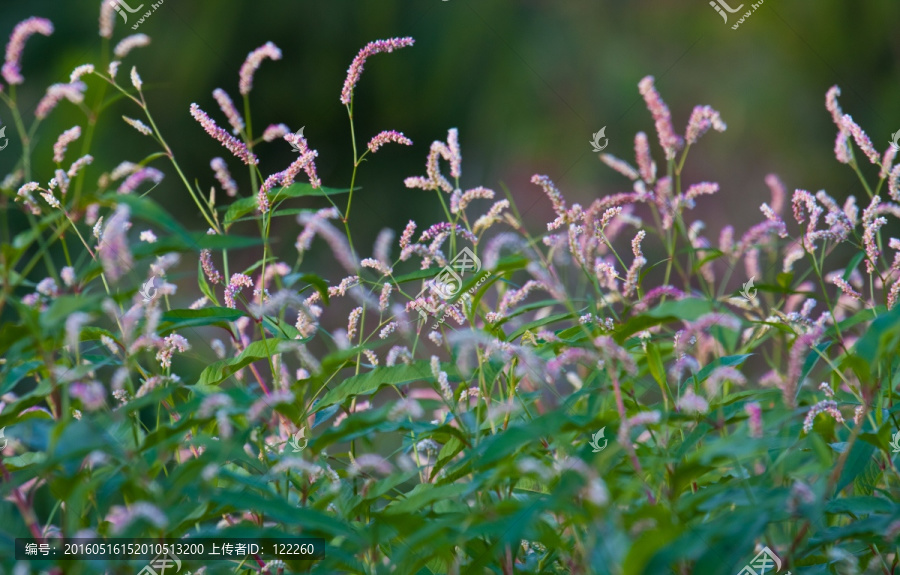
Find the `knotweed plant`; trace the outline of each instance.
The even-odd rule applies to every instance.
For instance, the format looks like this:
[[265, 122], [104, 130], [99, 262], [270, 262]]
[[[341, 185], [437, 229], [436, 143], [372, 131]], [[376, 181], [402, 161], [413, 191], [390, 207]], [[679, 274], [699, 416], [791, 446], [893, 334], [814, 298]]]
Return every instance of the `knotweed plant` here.
[[[370, 247], [354, 241], [353, 199], [365, 174], [363, 161], [389, 161], [390, 147], [413, 146], [414, 133], [358, 134], [353, 101], [365, 92], [364, 67], [415, 43], [411, 37], [370, 42], [353, 58], [335, 103], [347, 110], [353, 159], [350, 182], [321, 181], [314, 142], [284, 123], [253, 129], [253, 77], [284, 54], [270, 41], [248, 54], [236, 82], [183, 109], [184, 129], [208, 133], [209, 167], [183, 167], [154, 120], [141, 76], [127, 56], [151, 41], [143, 34], [124, 37], [109, 51], [116, 15], [105, 1], [99, 19], [104, 52], [49, 87], [37, 103], [19, 100], [20, 58], [28, 37], [53, 33], [51, 22], [35, 17], [16, 25], [7, 47], [0, 98], [9, 110], [23, 155], [2, 184], [5, 232], [0, 253], [0, 429], [5, 431], [0, 458], [0, 568], [9, 573], [135, 573], [146, 557], [67, 563], [52, 557], [13, 558], [13, 538], [318, 537], [328, 548], [316, 562], [251, 555], [240, 561], [184, 561], [194, 573], [735, 573], [765, 546], [795, 573], [897, 573], [900, 556], [900, 481], [890, 437], [900, 428], [896, 406], [900, 336], [900, 240], [889, 235], [900, 215], [900, 166], [891, 147], [881, 154], [829, 89], [825, 106], [837, 128], [835, 157], [859, 175], [861, 194], [840, 201], [825, 191], [793, 190], [772, 174], [740, 191], [682, 179], [689, 151], [727, 124], [709, 105], [694, 108], [682, 133], [650, 76], [637, 83], [656, 133], [635, 135], [633, 162], [604, 154], [599, 159], [624, 177], [625, 188], [575, 203], [544, 173], [531, 180], [545, 195], [546, 228], [529, 230], [515, 204], [518, 189], [502, 195], [464, 175], [459, 131], [429, 146], [423, 173], [397, 176], [414, 193], [441, 206], [441, 221], [410, 221], [403, 230], [384, 229]], [[691, 210], [731, 194], [768, 190], [756, 224], [745, 230], [727, 225], [712, 239]], [[159, 149], [145, 158], [93, 158], [91, 148], [101, 110], [121, 115], [117, 136], [150, 139]], [[187, 230], [153, 198], [169, 188], [188, 198], [207, 229]], [[41, 132], [42, 119], [64, 107], [76, 107], [84, 118], [59, 135]], [[294, 243], [270, 241], [275, 218], [293, 222]], [[266, 161], [275, 146], [291, 147], [298, 157], [286, 166]], [[52, 158], [54, 169], [36, 172], [36, 158]], [[26, 229], [10, 238], [11, 221]]]

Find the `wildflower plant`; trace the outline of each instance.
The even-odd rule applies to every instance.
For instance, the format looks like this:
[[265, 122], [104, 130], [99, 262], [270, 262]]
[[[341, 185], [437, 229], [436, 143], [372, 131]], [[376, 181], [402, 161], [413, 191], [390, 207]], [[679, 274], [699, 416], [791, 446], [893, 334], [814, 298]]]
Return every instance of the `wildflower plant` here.
[[[634, 163], [604, 153], [599, 159], [624, 177], [630, 191], [599, 195], [586, 205], [570, 202], [548, 174], [531, 180], [545, 195], [546, 229], [528, 230], [514, 200], [464, 176], [459, 131], [429, 146], [423, 173], [401, 181], [441, 207], [443, 219], [383, 230], [370, 248], [353, 241], [351, 211], [363, 160], [381, 161], [386, 146], [413, 146], [412, 138], [393, 130], [358, 135], [353, 103], [366, 92], [361, 72], [373, 56], [414, 46], [412, 37], [372, 41], [353, 58], [337, 100], [347, 109], [353, 158], [350, 182], [320, 181], [315, 143], [281, 123], [259, 131], [252, 121], [253, 77], [284, 54], [270, 41], [250, 53], [238, 72], [237, 95], [227, 86], [183, 111], [185, 126], [209, 134], [209, 166], [194, 174], [181, 165], [154, 120], [139, 71], [125, 62], [151, 39], [136, 33], [49, 87], [29, 118], [15, 88], [24, 81], [19, 59], [29, 36], [53, 34], [51, 22], [33, 17], [15, 27], [7, 48], [0, 99], [9, 109], [24, 151], [0, 187], [9, 207], [3, 218], [24, 217], [29, 229], [2, 241], [0, 304], [0, 425], [9, 441], [0, 452], [0, 565], [12, 573], [14, 537], [321, 537], [329, 548], [317, 562], [255, 558], [250, 564], [220, 562], [209, 572], [424, 573], [736, 573], [756, 545], [769, 547], [792, 569], [824, 574], [851, 560], [873, 573], [894, 573], [900, 558], [897, 465], [888, 443], [898, 425], [896, 348], [900, 339], [900, 239], [889, 236], [889, 221], [900, 217], [900, 166], [891, 147], [881, 154], [829, 89], [825, 106], [837, 128], [835, 157], [857, 173], [866, 196], [839, 202], [825, 191], [789, 190], [774, 174], [749, 187], [770, 191], [756, 225], [708, 239], [691, 210], [730, 192], [715, 183], [682, 181], [689, 151], [727, 126], [711, 106], [695, 107], [682, 134], [650, 75], [637, 83], [657, 135], [636, 134]], [[109, 98], [120, 100], [123, 135], [151, 139], [159, 149], [143, 159], [95, 159], [90, 154], [99, 112], [110, 110]], [[183, 189], [207, 225], [188, 231], [153, 198], [158, 187]], [[31, 147], [43, 119], [61, 105], [77, 106], [85, 120], [53, 138], [53, 145]], [[479, 256], [481, 274], [435, 279], [466, 249]], [[38, 558], [18, 569], [87, 574], [89, 565]], [[266, 154], [283, 140], [298, 158], [270, 174]], [[274, 217], [296, 220], [295, 243], [270, 241]], [[112, 39], [115, 15], [101, 3], [100, 36]], [[758, 297], [740, 298], [737, 285], [755, 277]], [[56, 168], [44, 174], [33, 169], [35, 155], [51, 157]], [[319, 269], [307, 255], [325, 251], [334, 266]], [[236, 222], [254, 222], [258, 236], [236, 235]], [[606, 448], [591, 449], [591, 436], [609, 428]], [[860, 168], [867, 161], [879, 169], [874, 183]], [[236, 254], [256, 260], [238, 268]], [[187, 263], [191, 280], [175, 275]]]

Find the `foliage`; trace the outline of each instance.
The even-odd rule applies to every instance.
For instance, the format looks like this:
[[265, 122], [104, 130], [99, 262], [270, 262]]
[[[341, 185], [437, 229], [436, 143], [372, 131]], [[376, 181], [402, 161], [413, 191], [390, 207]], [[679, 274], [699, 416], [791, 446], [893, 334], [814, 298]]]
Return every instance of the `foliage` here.
[[[789, 196], [776, 175], [766, 177], [773, 199], [761, 207], [764, 219], [737, 239], [727, 226], [716, 245], [702, 236], [703, 223], [687, 218], [696, 201], [715, 201], [716, 183], [681, 185], [688, 151], [706, 131], [726, 129], [716, 110], [696, 107], [683, 136], [674, 132], [669, 111], [648, 76], [638, 85], [653, 118], [665, 160], [658, 170], [645, 133], [635, 136], [636, 167], [606, 154], [600, 158], [631, 181], [632, 192], [601, 196], [588, 206], [569, 205], [548, 176], [534, 176], [554, 210], [547, 230], [535, 235], [524, 227], [512, 191], [503, 199], [480, 185], [464, 192], [458, 131], [431, 145], [424, 175], [404, 180], [441, 205], [445, 219], [422, 229], [412, 220], [399, 238], [385, 229], [364, 258], [353, 241], [350, 216], [360, 168], [386, 144], [413, 145], [403, 133], [381, 132], [363, 150], [354, 127], [354, 94], [367, 58], [413, 45], [409, 37], [372, 42], [353, 60], [340, 100], [347, 107], [354, 160], [350, 186], [323, 187], [315, 168], [317, 153], [302, 134], [279, 124], [255, 134], [250, 113], [253, 77], [263, 60], [283, 57], [271, 42], [251, 53], [239, 72], [243, 111], [220, 89], [213, 94], [232, 130], [222, 129], [195, 103], [189, 113], [248, 170], [239, 187], [222, 158], [211, 161], [217, 184], [206, 195], [208, 172], [187, 175], [154, 123], [137, 69], [121, 82], [120, 59], [149, 40], [139, 33], [120, 42], [109, 65], [77, 68], [69, 82], [50, 87], [29, 127], [16, 96], [19, 56], [8, 54], [3, 93], [24, 150], [16, 169], [2, 184], [6, 223], [20, 208], [30, 227], [1, 244], [0, 423], [8, 441], [0, 455], [0, 567], [11, 572], [126, 572], [119, 565], [13, 561], [14, 537], [306, 536], [324, 538], [329, 550], [318, 562], [188, 564], [195, 572], [436, 573], [734, 573], [766, 545], [791, 569], [805, 573], [896, 573], [900, 555], [897, 457], [897, 350], [900, 340], [900, 240], [885, 235], [886, 215], [900, 217], [900, 204], [881, 200], [882, 186], [899, 203], [900, 165], [892, 167], [896, 149], [879, 154], [829, 90], [827, 106], [837, 127], [836, 158], [857, 172], [870, 201], [860, 218], [853, 197], [842, 207], [824, 192], [795, 191], [789, 199], [800, 234], [793, 238], [782, 216]], [[160, 151], [95, 177], [89, 146], [101, 113], [121, 106], [134, 137], [152, 138]], [[53, 147], [55, 173], [31, 173], [40, 121], [65, 99], [85, 112], [84, 125], [65, 132]], [[152, 198], [155, 187], [183, 185], [209, 230], [188, 230]], [[265, 177], [257, 154], [287, 142], [299, 156], [289, 167]], [[298, 221], [296, 245], [275, 240], [272, 221], [285, 216]], [[53, 31], [49, 22], [33, 18], [17, 26], [12, 42]], [[879, 172], [874, 187], [863, 173], [850, 139]], [[112, 36], [112, 8], [103, 6], [101, 36]], [[326, 251], [331, 267], [309, 263], [313, 250]], [[741, 263], [747, 272], [742, 291], [732, 285]], [[76, 141], [82, 145], [79, 160], [66, 159]], [[828, 310], [814, 317], [817, 300]], [[250, 253], [254, 264], [236, 267]]]

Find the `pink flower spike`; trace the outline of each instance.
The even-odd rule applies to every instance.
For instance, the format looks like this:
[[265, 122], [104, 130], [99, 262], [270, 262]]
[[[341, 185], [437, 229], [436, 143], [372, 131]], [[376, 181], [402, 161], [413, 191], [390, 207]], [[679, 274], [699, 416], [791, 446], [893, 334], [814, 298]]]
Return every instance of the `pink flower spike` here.
[[763, 434], [762, 421], [762, 411], [758, 402], [752, 402], [745, 404], [744, 408], [749, 417], [748, 420], [748, 424], [750, 431], [750, 436], [753, 438], [761, 438]]
[[61, 134], [57, 140], [53, 147], [54, 153], [53, 161], [58, 164], [63, 161], [68, 145], [79, 138], [81, 134], [81, 128], [78, 126], [74, 126]]
[[128, 55], [134, 48], [140, 47], [144, 47], [150, 44], [150, 38], [146, 35], [141, 33], [128, 36], [119, 42], [114, 49], [114, 54], [117, 59], [122, 59]]
[[64, 98], [75, 104], [81, 104], [84, 99], [84, 92], [86, 85], [81, 81], [65, 84], [59, 83], [49, 86], [45, 95], [38, 104], [35, 110], [35, 116], [39, 119], [44, 119], [58, 104]]
[[409, 247], [412, 238], [414, 234], [417, 227], [416, 223], [411, 219], [406, 226], [403, 232], [399, 241], [399, 245], [401, 249], [405, 249]]
[[77, 82], [82, 76], [94, 73], [95, 69], [93, 64], [85, 64], [77, 67], [73, 70], [70, 76], [70, 82]]
[[695, 184], [690, 187], [685, 194], [685, 204], [692, 209], [694, 206], [694, 199], [701, 195], [711, 195], [716, 193], [719, 191], [719, 187], [718, 183], [703, 182]]
[[104, 38], [112, 39], [115, 16], [115, 3], [108, 0], [101, 0], [99, 24], [99, 35]]
[[831, 280], [836, 286], [840, 288], [843, 293], [854, 299], [862, 301], [862, 295], [857, 291], [846, 281], [842, 278], [836, 277]]
[[198, 121], [208, 134], [219, 142], [247, 165], [254, 165], [258, 164], [258, 160], [256, 156], [248, 150], [244, 144], [233, 137], [215, 123], [196, 103], [192, 103], [190, 107], [191, 115]]
[[413, 45], [415, 40], [409, 36], [404, 38], [393, 38], [386, 40], [378, 40], [370, 43], [360, 50], [348, 69], [348, 73], [343, 87], [340, 99], [341, 103], [345, 105], [350, 104], [355, 87], [358, 82], [365, 65], [367, 58], [375, 54], [387, 52], [388, 54], [394, 50]]
[[890, 197], [896, 201], [900, 202], [900, 163], [893, 168], [888, 176], [888, 185]]
[[450, 153], [449, 161], [451, 166], [450, 175], [457, 179], [461, 177], [461, 153], [458, 141], [458, 131], [456, 127], [449, 130], [447, 142]]
[[849, 164], [852, 156], [852, 154], [849, 143], [849, 139], [850, 135], [849, 131], [842, 127], [839, 131], [836, 137], [834, 149], [836, 159], [841, 163], [845, 164]]
[[146, 180], [150, 180], [155, 184], [159, 184], [165, 175], [160, 171], [151, 167], [146, 167], [138, 170], [125, 179], [116, 192], [122, 194], [128, 194], [134, 192], [140, 184]]
[[245, 126], [243, 118], [226, 92], [220, 88], [216, 88], [212, 93], [214, 98], [217, 102], [232, 127], [232, 133], [238, 136]]
[[868, 136], [859, 125], [855, 123], [850, 115], [845, 114], [842, 118], [845, 129], [851, 133], [857, 144], [868, 158], [872, 164], [878, 165], [880, 158], [871, 141]]
[[223, 158], [219, 157], [211, 159], [210, 166], [215, 173], [215, 177], [219, 184], [229, 197], [235, 197], [238, 191], [237, 186], [232, 177]]
[[16, 25], [10, 37], [6, 50], [5, 62], [2, 68], [2, 74], [5, 80], [11, 85], [16, 85], [24, 82], [24, 78], [21, 74], [21, 58], [24, 46], [29, 37], [36, 33], [46, 36], [52, 35], [54, 29], [52, 23], [46, 19], [32, 16]]
[[233, 274], [229, 283], [225, 289], [224, 296], [226, 306], [230, 308], [235, 308], [235, 303], [234, 296], [241, 291], [242, 287], [251, 287], [253, 284], [252, 280], [249, 276], [238, 273]]
[[318, 178], [314, 161], [318, 154], [316, 150], [309, 150], [304, 153], [285, 170], [281, 183], [284, 186], [288, 186], [294, 183], [296, 177], [299, 173], [301, 169], [305, 171], [313, 189], [321, 187], [321, 182]]
[[843, 113], [837, 100], [837, 97], [840, 96], [840, 89], [837, 85], [833, 85], [826, 93], [826, 109], [831, 113], [834, 123], [840, 128], [842, 128], [842, 121]]
[[656, 177], [656, 166], [652, 159], [647, 136], [644, 132], [638, 132], [635, 137], [635, 152], [641, 179], [648, 184], [653, 184]]
[[771, 209], [776, 214], [780, 214], [783, 208], [785, 199], [787, 194], [786, 189], [783, 183], [776, 174], [768, 174], [765, 179], [765, 182], [770, 189], [772, 196]]
[[284, 124], [274, 124], [268, 126], [263, 133], [262, 137], [264, 141], [269, 142], [282, 138], [291, 132], [289, 128]]
[[130, 210], [127, 205], [119, 204], [114, 214], [109, 220], [103, 230], [98, 251], [105, 274], [110, 281], [115, 282], [133, 267], [133, 258], [128, 245], [127, 231], [131, 225], [129, 220]]
[[385, 144], [390, 142], [410, 146], [414, 143], [402, 133], [403, 132], [389, 131], [383, 131], [374, 137], [368, 144], [368, 148], [371, 153], [375, 153]]
[[282, 52], [276, 45], [271, 42], [267, 42], [266, 44], [249, 53], [247, 58], [241, 68], [239, 75], [240, 79], [239, 84], [240, 93], [244, 96], [248, 95], [252, 89], [254, 75], [264, 59], [268, 58], [276, 61], [282, 59]]
[[655, 89], [653, 76], [647, 76], [640, 81], [638, 85], [640, 93], [644, 98], [646, 104], [654, 119], [660, 143], [666, 154], [667, 159], [674, 159], [676, 152], [683, 144], [682, 138], [675, 133], [672, 124], [671, 115], [667, 106]]
[[91, 164], [94, 158], [90, 155], [86, 155], [79, 158], [72, 164], [67, 172], [67, 177], [71, 179], [75, 177], [80, 171], [84, 167]]
[[281, 179], [283, 176], [283, 172], [279, 172], [268, 177], [258, 191], [257, 202], [258, 211], [263, 214], [267, 213], [270, 208], [270, 203], [268, 197], [268, 191], [280, 183]]
[[214, 285], [222, 282], [222, 276], [216, 269], [212, 261], [212, 254], [210, 249], [202, 249], [200, 255], [200, 263], [205, 275], [210, 283]]
[[604, 153], [600, 155], [601, 161], [614, 170], [633, 181], [638, 179], [641, 175], [630, 164], [610, 154]]
[[722, 121], [718, 112], [709, 106], [696, 106], [691, 115], [687, 126], [685, 139], [688, 145], [694, 144], [711, 127], [717, 131], [722, 132], [727, 128], [726, 124]]
[[886, 149], [881, 162], [881, 169], [879, 174], [879, 178], [884, 179], [891, 173], [893, 162], [899, 150], [892, 145]]

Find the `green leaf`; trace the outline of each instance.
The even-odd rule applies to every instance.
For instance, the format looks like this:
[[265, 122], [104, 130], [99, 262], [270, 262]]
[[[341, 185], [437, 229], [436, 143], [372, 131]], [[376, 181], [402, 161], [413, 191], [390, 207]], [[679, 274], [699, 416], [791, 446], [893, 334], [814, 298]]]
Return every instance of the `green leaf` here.
[[[820, 358], [831, 345], [832, 341], [825, 341], [815, 346], [810, 351], [804, 362], [801, 375], [799, 381], [804, 381], [816, 364]], [[797, 386], [795, 398], [799, 397], [801, 386]]]
[[864, 334], [856, 343], [853, 351], [870, 366], [872, 370], [876, 369], [879, 362], [886, 356], [894, 356], [900, 344], [900, 306], [896, 306], [890, 311], [875, 318]]
[[457, 498], [468, 490], [469, 486], [459, 483], [455, 483], [437, 486], [427, 483], [420, 483], [408, 493], [404, 499], [394, 501], [385, 508], [384, 513], [389, 515], [393, 515], [407, 513], [411, 513], [419, 510], [426, 506], [441, 500]]
[[680, 300], [664, 302], [655, 308], [628, 321], [614, 333], [614, 339], [620, 345], [634, 334], [657, 325], [679, 320], [692, 321], [703, 315], [712, 312], [713, 308], [711, 302], [696, 298], [688, 298]]
[[320, 295], [325, 305], [329, 305], [328, 283], [318, 275], [314, 274], [306, 274], [300, 277], [300, 280], [312, 285]]
[[667, 395], [667, 388], [668, 388], [665, 370], [658, 344], [653, 343], [649, 343], [647, 347], [647, 353], [648, 369], [655, 380], [658, 384], [663, 395]]
[[722, 366], [733, 367], [741, 364], [754, 354], [743, 354], [723, 357], [715, 359], [701, 369], [696, 375], [698, 383], [705, 381], [712, 371], [717, 368]]
[[54, 298], [47, 310], [40, 315], [40, 323], [45, 333], [60, 335], [60, 327], [72, 313], [84, 310], [98, 309], [102, 297], [98, 295], [96, 296], [74, 295], [67, 295]]
[[215, 304], [217, 304], [217, 300], [213, 290], [207, 281], [205, 273], [203, 271], [201, 262], [198, 258], [198, 284], [202, 292], [209, 300]]
[[644, 314], [650, 317], [659, 318], [667, 318], [672, 317], [681, 320], [693, 321], [704, 315], [713, 311], [713, 306], [709, 301], [697, 298], [686, 298], [680, 300], [670, 301], [666, 301]]
[[166, 335], [180, 328], [210, 325], [215, 325], [229, 330], [228, 322], [233, 322], [248, 314], [240, 310], [224, 307], [210, 307], [196, 310], [186, 309], [170, 310], [162, 315], [160, 327], [160, 335]]
[[252, 342], [238, 357], [218, 361], [205, 368], [197, 381], [197, 385], [209, 385], [218, 384], [240, 369], [254, 362], [286, 350], [293, 344], [292, 340], [269, 338], [270, 339]]
[[315, 411], [317, 412], [329, 406], [340, 403], [352, 396], [372, 393], [384, 385], [399, 385], [409, 383], [414, 381], [433, 378], [429, 361], [420, 361], [412, 364], [406, 364], [382, 367], [378, 367], [368, 372], [356, 375], [346, 379], [328, 392], [316, 405]]
[[13, 389], [23, 378], [36, 369], [44, 365], [44, 361], [32, 360], [12, 367], [5, 370], [2, 387], [0, 387], [0, 395], [5, 394]]
[[151, 199], [147, 197], [128, 194], [107, 193], [101, 198], [111, 203], [117, 203], [124, 204], [129, 206], [132, 218], [138, 218], [163, 228], [176, 235], [182, 240], [190, 242], [190, 234], [170, 215]]
[[[315, 189], [308, 183], [296, 183], [286, 188], [278, 188], [268, 191], [268, 197], [271, 204], [288, 198], [305, 197], [319, 197], [337, 195], [349, 193], [349, 189], [337, 189], [320, 187]], [[228, 206], [224, 220], [224, 225], [227, 230], [236, 220], [257, 209], [257, 198], [255, 194], [254, 196], [239, 199]]]
[[863, 472], [875, 451], [875, 447], [865, 442], [856, 441], [852, 447], [843, 469], [838, 483], [836, 489], [836, 493], [839, 493]]

